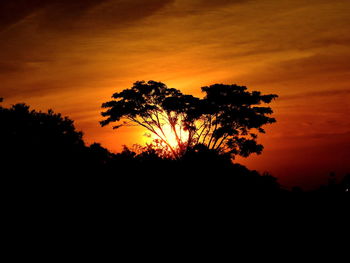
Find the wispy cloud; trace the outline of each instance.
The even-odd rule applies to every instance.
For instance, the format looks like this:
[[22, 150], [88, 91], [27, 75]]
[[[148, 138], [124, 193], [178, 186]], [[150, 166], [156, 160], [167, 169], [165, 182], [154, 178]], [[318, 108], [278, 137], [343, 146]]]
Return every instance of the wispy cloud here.
[[290, 95], [282, 96], [278, 99], [283, 101], [288, 100], [295, 100], [308, 98], [323, 97], [341, 96], [346, 95], [350, 95], [350, 88], [346, 89], [342, 89], [326, 90], [322, 91], [306, 92]]
[[83, 25], [96, 27], [107, 26], [119, 26], [128, 22], [137, 21], [152, 14], [169, 3], [173, 2], [173, 0], [149, 0], [146, 2], [142, 0], [135, 0], [131, 1], [123, 0], [47, 0], [33, 0], [29, 1], [21, 0], [12, 0], [10, 1], [2, 1], [0, 4], [0, 31], [7, 27], [17, 23], [29, 16], [33, 16], [29, 22], [37, 24], [41, 29], [55, 30], [71, 30], [75, 28], [80, 29]]

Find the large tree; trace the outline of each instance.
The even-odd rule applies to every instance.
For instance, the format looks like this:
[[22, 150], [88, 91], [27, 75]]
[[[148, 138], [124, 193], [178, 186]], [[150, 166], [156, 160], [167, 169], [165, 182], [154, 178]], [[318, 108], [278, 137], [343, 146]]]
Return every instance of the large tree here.
[[[107, 110], [101, 113], [106, 118], [100, 122], [102, 126], [112, 123], [116, 124], [113, 128], [119, 128], [123, 126], [140, 125], [156, 136], [158, 141], [170, 150], [174, 157], [179, 157], [191, 147], [201, 145], [207, 148], [221, 153], [225, 152], [234, 155], [248, 156], [252, 153], [261, 153], [263, 146], [257, 143], [257, 135], [264, 132], [263, 125], [275, 122], [274, 118], [268, 116], [272, 114], [272, 109], [263, 105], [271, 102], [277, 95], [272, 94], [264, 95], [257, 91], [249, 92], [245, 86], [217, 84], [201, 88], [206, 95], [201, 99], [188, 95], [182, 94], [179, 90], [167, 87], [164, 83], [152, 81], [137, 81], [131, 88], [116, 93], [112, 96], [113, 100], [105, 103], [101, 106]], [[175, 146], [169, 142], [169, 136], [174, 136], [176, 142]]]

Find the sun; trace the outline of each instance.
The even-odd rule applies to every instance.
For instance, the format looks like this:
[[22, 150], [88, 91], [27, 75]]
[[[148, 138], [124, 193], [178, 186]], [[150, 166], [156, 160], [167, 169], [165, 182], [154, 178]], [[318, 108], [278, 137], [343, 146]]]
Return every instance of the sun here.
[[175, 150], [176, 150], [180, 147], [179, 142], [182, 144], [187, 143], [188, 139], [189, 132], [184, 130], [183, 128], [178, 125], [176, 125], [176, 134], [175, 132], [170, 125], [171, 124], [164, 124], [161, 130], [157, 128], [157, 134], [159, 134], [159, 137], [155, 134], [146, 133], [145, 136], [146, 137], [145, 142], [147, 143], [151, 143], [155, 140], [163, 139], [169, 145]]
[[[175, 133], [172, 129], [170, 125], [165, 125], [163, 128], [164, 133], [166, 138], [166, 141], [174, 148], [175, 148], [179, 147], [177, 138]], [[176, 132], [181, 143], [186, 143], [188, 139], [188, 131], [184, 131], [184, 130], [177, 126], [176, 128]]]

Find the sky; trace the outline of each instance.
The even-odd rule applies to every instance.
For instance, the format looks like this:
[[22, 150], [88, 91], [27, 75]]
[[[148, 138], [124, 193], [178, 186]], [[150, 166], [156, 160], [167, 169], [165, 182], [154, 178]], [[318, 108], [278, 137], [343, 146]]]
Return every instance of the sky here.
[[131, 87], [134, 82], [140, 80], [154, 80], [163, 82], [186, 93], [201, 96], [200, 87], [217, 83], [245, 85], [250, 90], [279, 94], [279, 98], [271, 104], [277, 123], [267, 127], [267, 133], [258, 139], [266, 147], [262, 155], [236, 160], [251, 169], [269, 172], [278, 178], [280, 183], [288, 187], [295, 185], [311, 188], [318, 184], [327, 182], [327, 175], [333, 171], [340, 175], [350, 171], [350, 1], [343, 0], [158, 0], [12, 0], [0, 2], [0, 97], [5, 98], [3, 106], [24, 102], [35, 109], [44, 111], [51, 109], [75, 120], [76, 127], [84, 132], [84, 138], [87, 143], [98, 142], [114, 152], [120, 151], [123, 146], [142, 142], [144, 131], [136, 128], [123, 128], [116, 131], [109, 126], [101, 128], [99, 124], [102, 103], [109, 100], [113, 93]]

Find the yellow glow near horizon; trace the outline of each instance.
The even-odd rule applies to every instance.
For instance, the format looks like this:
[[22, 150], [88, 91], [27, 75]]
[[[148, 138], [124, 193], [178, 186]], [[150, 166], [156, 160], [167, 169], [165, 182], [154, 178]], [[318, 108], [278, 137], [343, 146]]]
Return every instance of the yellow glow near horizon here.
[[[163, 139], [175, 150], [179, 148], [178, 140], [177, 140], [175, 132], [173, 130], [169, 124], [164, 124], [162, 127], [163, 134], [158, 128], [157, 132], [161, 137]], [[187, 142], [189, 133], [182, 128], [178, 125], [176, 127], [176, 132], [182, 144]], [[146, 144], [152, 143], [155, 140], [160, 139], [157, 135], [149, 132], [146, 132], [144, 138], [143, 143]]]
[[[164, 133], [166, 137], [167, 142], [174, 148], [178, 148], [178, 144], [176, 136], [174, 132], [171, 128], [170, 125], [165, 125], [163, 128]], [[188, 133], [189, 132], [185, 131], [178, 126], [176, 128], [176, 132], [181, 142], [182, 143], [186, 143], [188, 139]]]

